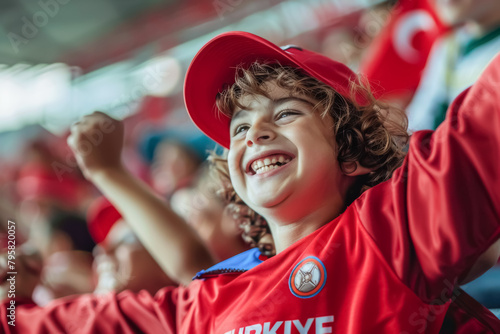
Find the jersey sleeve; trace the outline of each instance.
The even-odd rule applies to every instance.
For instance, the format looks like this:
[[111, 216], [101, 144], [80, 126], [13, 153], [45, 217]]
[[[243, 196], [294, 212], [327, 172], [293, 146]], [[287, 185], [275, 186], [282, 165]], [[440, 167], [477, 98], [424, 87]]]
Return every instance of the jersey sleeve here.
[[19, 333], [27, 334], [32, 333], [119, 333], [129, 334], [138, 333], [163, 333], [172, 334], [176, 332], [176, 307], [175, 302], [178, 292], [174, 287], [161, 289], [154, 297], [144, 290], [137, 294], [127, 291], [117, 294], [109, 294], [101, 296], [87, 295], [68, 297], [54, 301], [43, 307], [24, 301], [16, 300], [13, 308], [10, 300], [6, 299], [2, 303], [0, 310], [2, 333], [10, 334]]
[[354, 203], [362, 224], [376, 243], [379, 251], [402, 281], [425, 300], [431, 301], [449, 294], [454, 285], [464, 277], [481, 254], [500, 238], [500, 59], [498, 55], [490, 64], [473, 86], [458, 96], [449, 109], [446, 121], [435, 131], [423, 131], [415, 133], [410, 141], [409, 150], [402, 167], [395, 171], [392, 179], [367, 191]]

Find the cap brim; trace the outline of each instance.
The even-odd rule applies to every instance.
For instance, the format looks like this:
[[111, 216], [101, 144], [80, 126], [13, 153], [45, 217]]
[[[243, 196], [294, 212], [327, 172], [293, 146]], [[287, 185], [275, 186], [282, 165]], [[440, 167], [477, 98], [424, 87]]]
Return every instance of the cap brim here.
[[300, 64], [279, 47], [260, 37], [246, 32], [230, 32], [219, 35], [207, 43], [195, 56], [187, 72], [184, 85], [184, 97], [187, 110], [194, 123], [209, 137], [225, 148], [229, 148], [230, 142], [229, 127], [230, 119], [218, 111], [215, 104], [217, 94], [227, 85], [232, 85], [235, 81], [235, 71], [238, 66], [248, 66], [257, 60], [270, 61], [276, 61], [284, 65], [289, 65], [301, 68]]

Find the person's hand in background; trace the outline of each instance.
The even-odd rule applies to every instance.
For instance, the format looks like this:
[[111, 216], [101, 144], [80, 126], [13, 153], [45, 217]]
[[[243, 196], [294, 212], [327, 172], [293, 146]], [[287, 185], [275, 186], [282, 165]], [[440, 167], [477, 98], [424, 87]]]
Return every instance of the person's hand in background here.
[[124, 130], [123, 123], [101, 112], [95, 112], [81, 118], [78, 122], [74, 123], [71, 128], [71, 133], [67, 140], [69, 146], [72, 150], [75, 156], [77, 162], [87, 179], [92, 180], [98, 175], [103, 172], [111, 172], [122, 168], [121, 157], [121, 153], [123, 146], [123, 136]]

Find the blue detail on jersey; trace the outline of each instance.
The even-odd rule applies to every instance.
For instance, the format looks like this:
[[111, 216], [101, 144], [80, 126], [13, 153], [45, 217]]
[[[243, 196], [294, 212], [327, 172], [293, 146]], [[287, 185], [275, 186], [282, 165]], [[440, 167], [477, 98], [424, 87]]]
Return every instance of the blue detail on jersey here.
[[192, 280], [206, 278], [210, 276], [216, 276], [221, 274], [234, 273], [242, 273], [247, 271], [253, 268], [264, 261], [258, 258], [260, 257], [261, 253], [258, 248], [253, 248], [249, 250], [234, 256], [219, 263], [213, 266], [206, 270], [202, 270], [195, 275]]

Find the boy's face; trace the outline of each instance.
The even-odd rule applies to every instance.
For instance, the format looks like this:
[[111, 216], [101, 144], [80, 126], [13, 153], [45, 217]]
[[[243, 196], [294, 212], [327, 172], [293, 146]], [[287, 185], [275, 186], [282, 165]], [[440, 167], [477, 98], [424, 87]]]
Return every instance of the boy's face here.
[[346, 190], [345, 181], [346, 176], [341, 172], [337, 159], [337, 151], [332, 118], [328, 116], [323, 118], [313, 108], [317, 101], [304, 96], [291, 96], [289, 91], [279, 87], [270, 81], [265, 87], [270, 97], [245, 95], [240, 99], [246, 110], [235, 110], [230, 127], [231, 144], [228, 157], [229, 172], [234, 189], [246, 204], [267, 218], [267, 214], [278, 215], [285, 220], [300, 219], [312, 211], [329, 203], [341, 203]]

